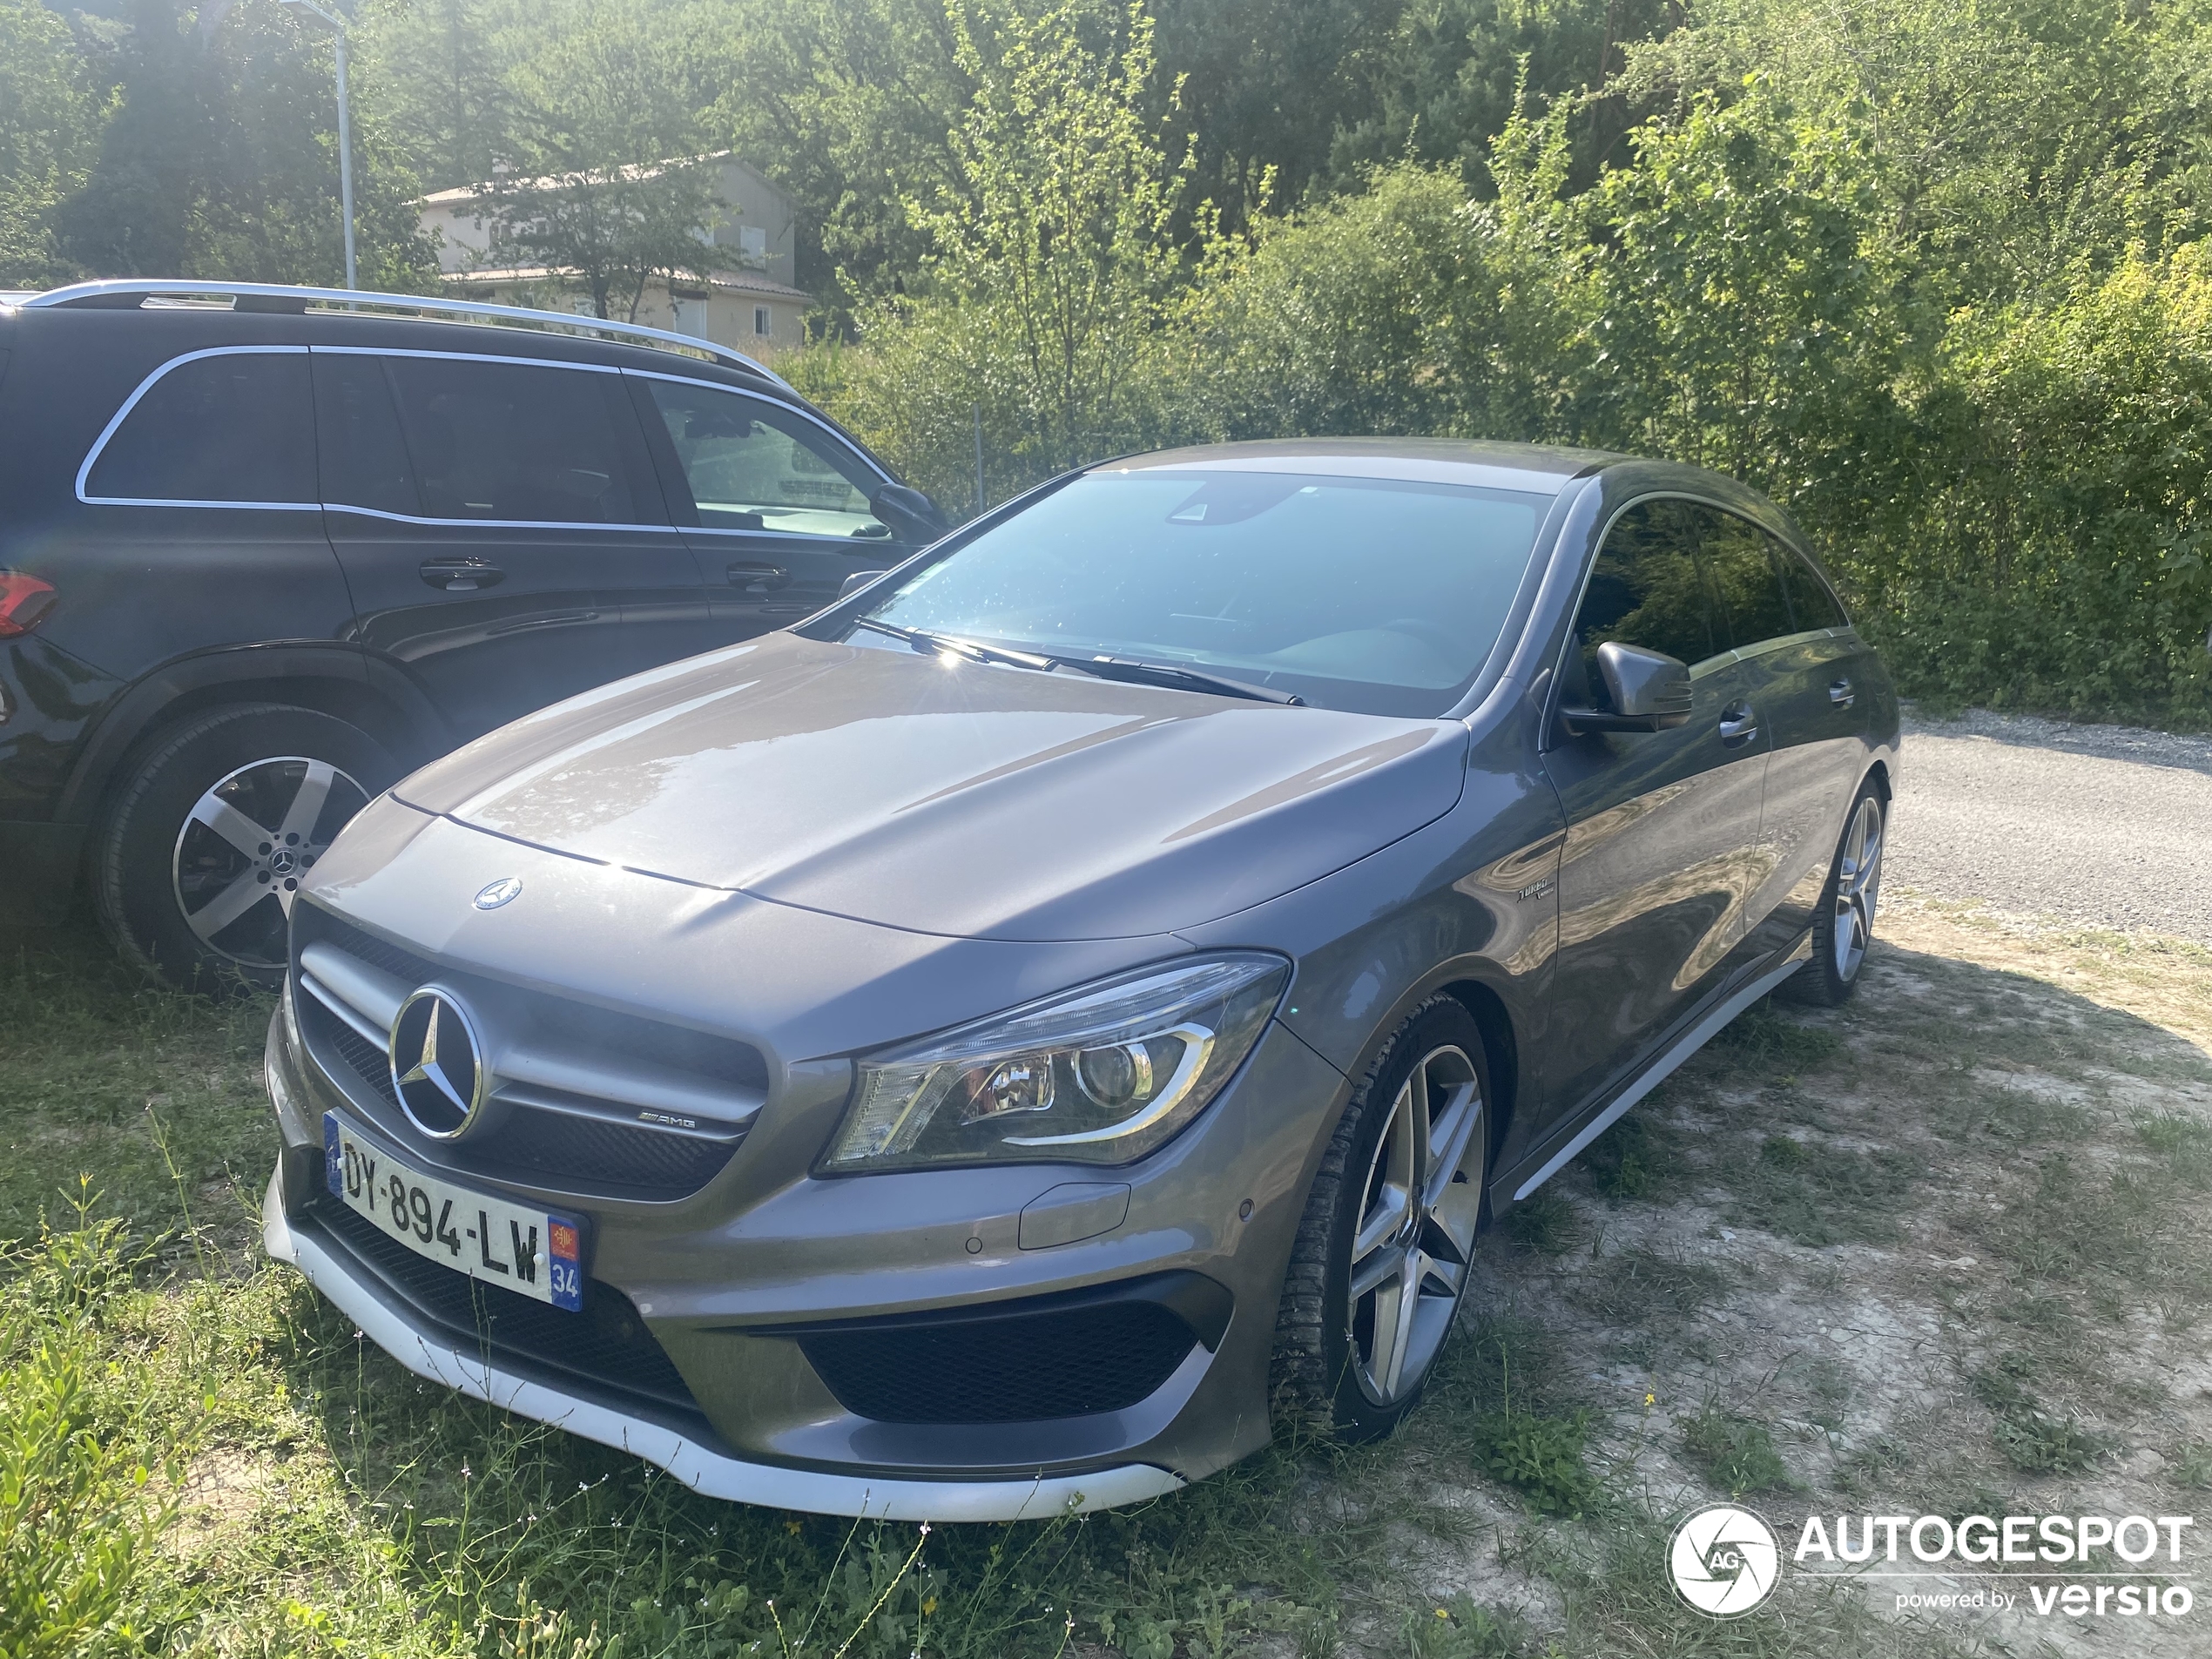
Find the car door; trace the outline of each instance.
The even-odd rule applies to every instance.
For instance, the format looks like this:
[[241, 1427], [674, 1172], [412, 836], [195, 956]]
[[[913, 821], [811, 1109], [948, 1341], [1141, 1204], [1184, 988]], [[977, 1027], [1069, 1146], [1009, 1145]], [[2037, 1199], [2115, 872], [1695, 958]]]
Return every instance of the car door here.
[[1827, 584], [1802, 554], [1762, 528], [1743, 523], [1744, 542], [1756, 538], [1787, 612], [1773, 616], [1770, 624], [1787, 631], [1742, 648], [1739, 656], [1757, 662], [1764, 684], [1760, 694], [1773, 733], [1762, 819], [1761, 856], [1767, 873], [1750, 911], [1755, 941], [1763, 953], [1789, 946], [1811, 924], [1850, 805], [1867, 763], [1874, 699], [1880, 692], [1871, 655]]
[[900, 543], [868, 502], [887, 480], [831, 429], [787, 405], [710, 383], [640, 371], [626, 371], [674, 514], [704, 570], [711, 595], [711, 627], [718, 644], [749, 637], [809, 614], [834, 600], [845, 579], [856, 571], [885, 569], [911, 555], [917, 546]]
[[1608, 529], [1588, 577], [1562, 667], [1564, 704], [1608, 707], [1594, 661], [1598, 645], [1611, 640], [1664, 652], [1691, 666], [1693, 711], [1683, 725], [1654, 732], [1554, 732], [1544, 764], [1560, 795], [1567, 828], [1560, 869], [1560, 936], [1554, 974], [1553, 1028], [1566, 1036], [1550, 1046], [1548, 1098], [1569, 1114], [1641, 1064], [1670, 1031], [1733, 974], [1745, 949], [1742, 919], [1757, 845], [1768, 738], [1732, 653], [1725, 651], [1718, 604], [1699, 555], [1700, 512], [1693, 502], [1665, 496], [1630, 504]]
[[413, 673], [463, 738], [588, 688], [706, 647], [708, 619], [697, 564], [671, 524], [618, 371], [586, 365], [449, 354], [316, 347], [314, 356], [326, 526], [352, 591], [361, 641]]

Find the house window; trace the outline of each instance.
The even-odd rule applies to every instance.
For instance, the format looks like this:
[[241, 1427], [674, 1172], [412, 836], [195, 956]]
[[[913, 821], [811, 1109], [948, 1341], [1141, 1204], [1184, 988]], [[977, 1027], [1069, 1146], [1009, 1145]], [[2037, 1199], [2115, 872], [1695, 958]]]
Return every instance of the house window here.
[[753, 333], [759, 337], [770, 337], [772, 334], [772, 320], [770, 307], [764, 306], [755, 306], [753, 309]]
[[768, 253], [766, 231], [765, 227], [742, 225], [739, 228], [739, 245], [741, 256], [746, 260], [765, 260]]

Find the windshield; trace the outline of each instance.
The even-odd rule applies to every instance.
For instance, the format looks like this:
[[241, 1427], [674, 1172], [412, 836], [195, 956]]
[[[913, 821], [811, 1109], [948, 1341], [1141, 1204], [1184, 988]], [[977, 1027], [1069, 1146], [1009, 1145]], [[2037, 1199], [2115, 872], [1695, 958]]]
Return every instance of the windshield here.
[[[1187, 666], [1290, 692], [1318, 705], [1394, 715], [1438, 715], [1452, 706], [1487, 660], [1527, 567], [1548, 496], [1463, 486], [1310, 475], [1151, 471], [1089, 473], [920, 572], [862, 614], [900, 628], [1001, 644], [1077, 662], [1104, 657]], [[852, 643], [896, 645], [890, 638], [856, 629]]]

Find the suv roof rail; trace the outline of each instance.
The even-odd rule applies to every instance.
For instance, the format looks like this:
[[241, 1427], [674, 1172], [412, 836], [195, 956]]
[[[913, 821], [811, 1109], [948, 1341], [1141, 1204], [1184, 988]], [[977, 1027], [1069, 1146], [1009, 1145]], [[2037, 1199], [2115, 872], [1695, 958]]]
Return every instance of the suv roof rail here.
[[150, 298], [172, 297], [180, 300], [262, 299], [299, 301], [333, 310], [395, 312], [482, 320], [509, 326], [523, 324], [699, 354], [757, 376], [786, 391], [798, 395], [787, 381], [752, 358], [711, 341], [639, 325], [510, 306], [380, 292], [204, 280], [114, 279], [84, 282], [39, 293], [16, 302], [24, 308], [122, 307]]

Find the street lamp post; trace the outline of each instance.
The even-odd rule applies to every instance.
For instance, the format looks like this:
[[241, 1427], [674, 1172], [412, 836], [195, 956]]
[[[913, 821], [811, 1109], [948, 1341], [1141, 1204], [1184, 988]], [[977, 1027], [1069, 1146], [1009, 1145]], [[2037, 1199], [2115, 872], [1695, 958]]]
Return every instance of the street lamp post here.
[[342, 16], [314, 0], [280, 0], [287, 6], [312, 14], [334, 32], [340, 174], [344, 236], [345, 287], [350, 290], [358, 288], [347, 78], [347, 27]]

